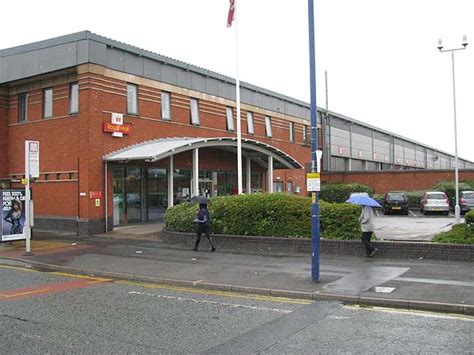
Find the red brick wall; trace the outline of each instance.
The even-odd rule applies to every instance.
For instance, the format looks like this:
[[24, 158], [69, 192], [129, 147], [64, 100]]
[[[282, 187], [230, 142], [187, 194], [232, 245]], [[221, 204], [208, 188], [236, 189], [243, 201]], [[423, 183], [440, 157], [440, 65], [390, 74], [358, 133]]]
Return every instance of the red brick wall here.
[[8, 107], [9, 103], [8, 94], [7, 90], [0, 89], [0, 178], [7, 178], [8, 176], [9, 141], [8, 132]]
[[[454, 181], [454, 171], [436, 170], [399, 170], [395, 171], [367, 172], [348, 172], [336, 173], [324, 172], [321, 176], [322, 183], [359, 183], [367, 185], [373, 188], [377, 194], [382, 194], [387, 192], [396, 190], [403, 191], [417, 191], [430, 189], [439, 182], [444, 181]], [[459, 181], [468, 180], [474, 180], [474, 170], [459, 170]]]

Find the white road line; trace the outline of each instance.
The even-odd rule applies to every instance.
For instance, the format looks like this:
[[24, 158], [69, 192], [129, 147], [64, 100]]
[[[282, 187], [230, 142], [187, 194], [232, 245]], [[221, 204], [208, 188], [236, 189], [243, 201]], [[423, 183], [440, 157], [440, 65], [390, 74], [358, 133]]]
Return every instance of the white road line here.
[[419, 217], [417, 215], [410, 210], [408, 211], [415, 217]]
[[233, 304], [224, 302], [220, 302], [188, 298], [172, 296], [162, 295], [150, 293], [134, 291], [127, 292], [132, 295], [136, 295], [149, 296], [159, 298], [179, 301], [206, 304], [217, 305], [235, 308], [244, 308], [262, 311], [269, 311], [278, 313], [287, 314], [291, 313], [293, 311], [283, 309], [262, 307], [253, 306], [238, 304]]

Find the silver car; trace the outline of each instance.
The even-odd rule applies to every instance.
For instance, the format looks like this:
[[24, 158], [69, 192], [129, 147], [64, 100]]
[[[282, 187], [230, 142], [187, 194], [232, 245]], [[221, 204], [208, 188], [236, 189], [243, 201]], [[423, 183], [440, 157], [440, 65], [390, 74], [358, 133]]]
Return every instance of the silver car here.
[[474, 209], [474, 191], [464, 191], [460, 192], [459, 200], [459, 204], [461, 209], [461, 213], [465, 213], [472, 209]]
[[430, 192], [425, 192], [425, 193], [421, 202], [421, 212], [426, 215], [427, 213], [436, 212], [440, 212], [448, 216], [450, 208], [448, 196], [444, 192], [434, 191]]

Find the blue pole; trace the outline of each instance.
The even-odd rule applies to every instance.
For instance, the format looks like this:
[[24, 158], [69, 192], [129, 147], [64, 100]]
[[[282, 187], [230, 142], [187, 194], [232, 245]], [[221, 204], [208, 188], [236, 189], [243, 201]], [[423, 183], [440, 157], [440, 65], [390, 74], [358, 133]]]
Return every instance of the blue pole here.
[[[318, 148], [317, 115], [316, 92], [315, 56], [314, 16], [314, 5], [313, 0], [308, 0], [309, 43], [310, 74], [311, 118], [311, 172], [317, 172], [317, 156], [316, 152]], [[320, 225], [319, 218], [320, 212], [319, 207], [318, 192], [312, 192], [311, 217], [312, 263], [311, 276], [313, 282], [318, 282], [320, 279]]]

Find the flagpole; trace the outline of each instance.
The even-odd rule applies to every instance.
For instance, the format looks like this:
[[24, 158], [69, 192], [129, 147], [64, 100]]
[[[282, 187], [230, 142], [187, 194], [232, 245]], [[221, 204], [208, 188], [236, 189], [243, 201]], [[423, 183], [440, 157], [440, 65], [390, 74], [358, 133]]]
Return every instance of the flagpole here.
[[243, 193], [242, 182], [242, 155], [241, 132], [241, 114], [240, 91], [239, 68], [238, 35], [238, 23], [236, 11], [236, 6], [237, 0], [234, 0], [234, 11], [235, 33], [235, 51], [236, 59], [235, 57], [236, 69], [236, 95], [237, 117], [237, 159], [238, 181], [238, 193], [239, 195]]

